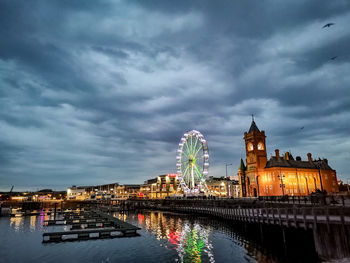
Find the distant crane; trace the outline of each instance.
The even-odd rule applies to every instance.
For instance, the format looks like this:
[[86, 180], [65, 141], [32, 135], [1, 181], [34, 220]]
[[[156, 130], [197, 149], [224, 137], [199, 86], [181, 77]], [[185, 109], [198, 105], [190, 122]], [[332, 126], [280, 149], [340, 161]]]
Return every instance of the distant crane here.
[[14, 184], [11, 188], [10, 192], [8, 193], [12, 193], [12, 191], [14, 187]]

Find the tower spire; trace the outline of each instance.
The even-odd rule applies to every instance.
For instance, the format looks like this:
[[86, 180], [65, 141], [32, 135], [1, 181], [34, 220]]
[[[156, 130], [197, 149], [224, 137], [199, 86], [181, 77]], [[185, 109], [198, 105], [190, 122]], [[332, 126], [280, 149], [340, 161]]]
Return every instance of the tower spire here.
[[260, 132], [260, 131], [257, 126], [254, 120], [254, 116], [255, 115], [251, 114], [252, 118], [252, 122], [248, 133], [253, 132], [253, 131]]
[[239, 171], [245, 171], [246, 169], [243, 159], [241, 157], [240, 162], [240, 164], [238, 170]]

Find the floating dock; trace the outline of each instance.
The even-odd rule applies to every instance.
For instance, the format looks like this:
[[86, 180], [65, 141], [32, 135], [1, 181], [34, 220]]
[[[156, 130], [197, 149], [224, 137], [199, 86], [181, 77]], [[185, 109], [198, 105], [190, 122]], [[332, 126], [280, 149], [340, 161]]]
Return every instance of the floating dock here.
[[[141, 229], [140, 228], [118, 219], [110, 215], [103, 213], [99, 211], [92, 211], [88, 212], [85, 212], [73, 214], [65, 215], [63, 219], [51, 220], [45, 221], [50, 225], [71, 225], [71, 231], [51, 232], [43, 233], [43, 243], [54, 242], [75, 241], [80, 240], [84, 240], [108, 238], [123, 237], [138, 236], [137, 230]], [[79, 218], [77, 219], [71, 219], [73, 218]]]

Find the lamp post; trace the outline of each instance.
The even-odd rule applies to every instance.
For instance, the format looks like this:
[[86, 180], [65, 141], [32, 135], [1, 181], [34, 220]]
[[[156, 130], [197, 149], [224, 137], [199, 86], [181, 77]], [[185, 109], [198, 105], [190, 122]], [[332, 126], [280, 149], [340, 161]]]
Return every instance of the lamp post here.
[[226, 166], [226, 179], [227, 177], [227, 167], [232, 165], [232, 163], [230, 164], [225, 164]]
[[281, 176], [281, 172], [280, 170], [280, 175], [277, 176], [280, 178], [281, 182], [280, 187], [281, 185], [282, 192], [283, 197], [284, 195], [284, 186], [283, 179], [285, 176], [283, 173]]
[[321, 191], [323, 192], [324, 189], [323, 188], [322, 178], [321, 175], [321, 170], [319, 166], [318, 169], [318, 170], [320, 182]]
[[299, 197], [301, 195], [299, 181], [298, 173], [298, 169], [296, 167], [296, 177], [297, 181], [298, 191]]
[[260, 197], [259, 180], [259, 175], [256, 175], [257, 190], [257, 197]]
[[308, 196], [309, 194], [309, 190], [308, 183], [307, 176], [305, 176], [306, 185], [307, 191]]

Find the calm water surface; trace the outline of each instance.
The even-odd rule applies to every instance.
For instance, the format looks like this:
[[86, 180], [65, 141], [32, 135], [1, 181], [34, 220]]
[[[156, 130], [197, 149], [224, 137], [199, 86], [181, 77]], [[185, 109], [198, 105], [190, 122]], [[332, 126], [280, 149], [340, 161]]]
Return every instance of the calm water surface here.
[[44, 221], [51, 217], [43, 215], [27, 217], [0, 217], [0, 262], [121, 262], [279, 262], [278, 257], [266, 252], [262, 249], [238, 235], [228, 226], [221, 222], [205, 218], [191, 217], [179, 214], [149, 211], [140, 213], [114, 214], [118, 218], [140, 227], [140, 236], [134, 237], [56, 243], [42, 244], [42, 232], [69, 230], [67, 226], [45, 226]]

